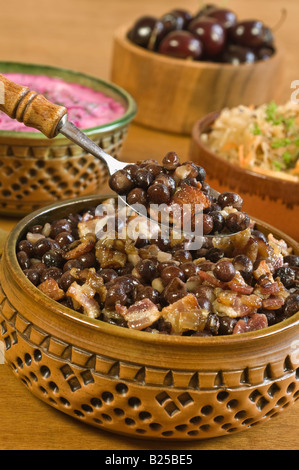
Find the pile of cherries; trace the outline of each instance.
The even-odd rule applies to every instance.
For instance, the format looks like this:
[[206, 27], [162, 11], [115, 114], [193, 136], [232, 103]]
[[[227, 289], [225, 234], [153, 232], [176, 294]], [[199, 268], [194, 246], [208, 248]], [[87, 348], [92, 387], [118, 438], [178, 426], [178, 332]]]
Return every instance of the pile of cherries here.
[[243, 63], [251, 63], [261, 60], [265, 60], [272, 56], [275, 51], [274, 38], [271, 29], [259, 20], [249, 20], [239, 21], [234, 11], [211, 4], [207, 4], [194, 15], [183, 9], [175, 9], [159, 18], [151, 16], [144, 16], [138, 19], [129, 31], [127, 35], [132, 42], [146, 49], [175, 58], [228, 63], [236, 65]]

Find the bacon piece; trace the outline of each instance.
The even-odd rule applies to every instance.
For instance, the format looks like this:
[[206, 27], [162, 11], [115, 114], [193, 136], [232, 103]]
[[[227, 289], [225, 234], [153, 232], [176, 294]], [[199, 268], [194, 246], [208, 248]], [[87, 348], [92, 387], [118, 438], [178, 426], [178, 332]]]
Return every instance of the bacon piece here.
[[206, 282], [214, 287], [226, 288], [226, 284], [217, 279], [216, 278], [214, 275], [208, 272], [199, 270], [198, 274], [203, 281], [207, 281]]
[[190, 293], [181, 299], [162, 309], [162, 315], [165, 320], [171, 323], [172, 327], [172, 332], [175, 334], [181, 334], [185, 331], [192, 330], [196, 331], [200, 331], [204, 329], [208, 312], [200, 308], [197, 301], [196, 297]]
[[226, 315], [232, 318], [242, 317], [256, 313], [258, 308], [262, 307], [262, 302], [260, 298], [254, 294], [250, 295], [241, 295], [238, 293], [230, 290], [226, 290], [218, 293], [216, 300], [212, 303], [214, 313], [222, 315]]
[[65, 259], [69, 260], [78, 258], [78, 257], [91, 251], [95, 246], [95, 240], [93, 236], [90, 235], [83, 238], [80, 243], [73, 248], [72, 248], [63, 255]]
[[234, 278], [230, 281], [226, 283], [229, 288], [233, 291], [243, 294], [250, 294], [252, 293], [254, 289], [246, 283], [243, 277], [240, 273], [239, 271], [236, 271]]
[[197, 205], [201, 205], [203, 210], [211, 205], [211, 202], [207, 196], [202, 192], [200, 188], [196, 187], [186, 184], [182, 184], [180, 188], [176, 191], [171, 200], [171, 203], [178, 204], [182, 206], [185, 204], [190, 204], [193, 208]]
[[48, 278], [42, 283], [38, 286], [39, 290], [41, 290], [44, 294], [57, 301], [62, 299], [65, 295], [63, 290], [59, 288], [57, 281], [52, 278]]
[[248, 320], [242, 319], [238, 320], [238, 321], [234, 327], [233, 332], [233, 334], [238, 334], [247, 332], [252, 331], [254, 331], [265, 328], [268, 326], [268, 321], [266, 315], [257, 313], [251, 317], [247, 319]]
[[161, 314], [156, 305], [148, 299], [143, 299], [135, 303], [128, 308], [116, 304], [115, 308], [116, 312], [123, 316], [123, 317], [127, 322], [128, 328], [139, 330], [143, 330], [151, 325], [160, 318]]
[[253, 287], [249, 286], [246, 284], [242, 285], [237, 283], [235, 283], [232, 281], [228, 282], [230, 289], [236, 292], [243, 294], [250, 294], [254, 291]]
[[73, 268], [70, 270], [70, 274], [81, 283], [83, 282], [85, 286], [87, 286], [94, 291], [94, 293], [100, 294], [99, 295], [101, 303], [105, 301], [107, 293], [107, 289], [104, 284], [103, 278], [97, 273], [94, 268], [85, 269], [83, 270], [77, 268]]
[[98, 303], [94, 298], [95, 290], [86, 283], [81, 286], [75, 281], [70, 286], [66, 294], [68, 296], [69, 296], [82, 307], [84, 312], [88, 317], [93, 318], [97, 318], [100, 314], [100, 307]]
[[85, 220], [86, 219], [82, 219], [82, 221], [78, 223], [78, 229], [79, 237], [82, 238], [89, 234], [95, 234], [96, 232], [96, 228], [97, 224], [100, 219], [99, 217], [94, 217], [96, 218], [92, 218]]
[[264, 287], [262, 286], [260, 290], [263, 295], [269, 295], [274, 294], [279, 292], [280, 288], [278, 282], [272, 282], [272, 283]]
[[284, 299], [279, 297], [270, 297], [267, 299], [265, 299], [262, 301], [262, 305], [264, 309], [269, 310], [276, 310], [280, 308], [281, 308], [284, 303]]
[[169, 208], [169, 220], [172, 221], [175, 227], [178, 228], [179, 224], [187, 223], [187, 220], [190, 225], [191, 230], [196, 230], [196, 226], [201, 222], [200, 215], [198, 216], [198, 220], [195, 222], [195, 214], [199, 214], [206, 208], [210, 206], [211, 202], [207, 196], [203, 193], [199, 187], [195, 187], [187, 184], [182, 184], [176, 191], [172, 197], [170, 202], [168, 206]]
[[270, 268], [268, 264], [265, 260], [261, 260], [259, 263], [257, 268], [253, 271], [253, 275], [256, 280], [260, 278], [262, 275], [266, 275], [270, 280], [272, 277], [272, 276]]

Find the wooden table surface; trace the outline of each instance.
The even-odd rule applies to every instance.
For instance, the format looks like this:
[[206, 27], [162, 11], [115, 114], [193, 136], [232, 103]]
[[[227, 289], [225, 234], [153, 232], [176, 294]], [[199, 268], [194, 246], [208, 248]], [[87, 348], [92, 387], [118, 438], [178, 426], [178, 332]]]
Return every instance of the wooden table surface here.
[[[182, 3], [172, 0], [152, 0], [146, 3], [135, 0], [112, 0], [108, 2], [101, 0], [54, 0], [50, 2], [29, 0], [12, 0], [1, 4], [0, 60], [27, 62], [45, 64], [73, 69], [106, 79], [110, 76], [113, 31], [118, 27], [144, 14], [161, 15], [171, 9], [181, 6], [195, 12], [200, 4], [199, 0], [189, 0]], [[34, 397], [15, 377], [6, 364], [1, 364], [1, 352], [0, 348], [0, 450], [34, 449], [67, 450], [146, 450], [269, 450], [299, 450], [299, 406], [298, 402], [273, 419], [243, 432], [209, 440], [173, 443], [131, 439], [115, 435], [89, 427], [54, 409]], [[287, 18], [276, 34], [281, 46], [285, 51], [285, 75], [283, 87], [283, 99], [289, 99], [291, 93], [290, 82], [299, 79], [298, 38], [299, 2], [295, 0], [230, 0], [229, 7], [237, 11], [242, 18], [258, 17], [271, 26], [277, 23], [283, 8], [287, 9]], [[159, 160], [170, 150], [175, 150], [183, 158], [188, 155], [189, 138], [154, 131], [132, 124], [123, 149], [122, 160], [129, 161], [144, 158], [155, 158]], [[0, 216], [0, 229], [10, 230], [18, 220]], [[107, 185], [101, 191], [107, 193]]]

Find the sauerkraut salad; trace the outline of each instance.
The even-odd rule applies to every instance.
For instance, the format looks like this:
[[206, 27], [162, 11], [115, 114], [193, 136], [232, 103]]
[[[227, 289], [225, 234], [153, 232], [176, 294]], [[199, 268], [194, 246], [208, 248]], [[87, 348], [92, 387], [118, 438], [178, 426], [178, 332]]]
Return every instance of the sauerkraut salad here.
[[231, 109], [224, 109], [215, 121], [208, 132], [202, 135], [202, 140], [208, 148], [224, 159], [243, 168], [262, 174], [296, 182], [299, 182], [299, 105], [290, 101], [283, 105], [277, 105], [273, 100], [270, 103], [255, 107], [241, 105]]

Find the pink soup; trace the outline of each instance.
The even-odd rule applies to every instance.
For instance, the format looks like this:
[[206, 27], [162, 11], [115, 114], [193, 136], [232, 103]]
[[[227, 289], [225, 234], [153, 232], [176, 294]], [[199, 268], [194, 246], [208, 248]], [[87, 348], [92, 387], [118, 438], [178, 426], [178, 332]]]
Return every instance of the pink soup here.
[[[107, 96], [103, 93], [82, 85], [74, 83], [69, 83], [59, 78], [42, 75], [36, 75], [16, 73], [5, 73], [4, 75], [10, 80], [20, 85], [27, 86], [32, 90], [39, 92], [52, 102], [66, 107], [68, 111], [68, 119], [81, 129], [87, 129], [98, 126], [103, 125], [118, 119], [125, 113], [125, 109], [122, 104]], [[0, 130], [11, 131], [16, 131], [39, 132], [34, 129], [27, 127], [22, 123], [11, 119], [0, 111]]]

